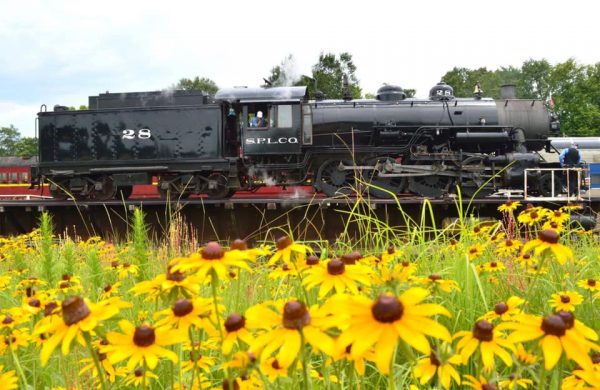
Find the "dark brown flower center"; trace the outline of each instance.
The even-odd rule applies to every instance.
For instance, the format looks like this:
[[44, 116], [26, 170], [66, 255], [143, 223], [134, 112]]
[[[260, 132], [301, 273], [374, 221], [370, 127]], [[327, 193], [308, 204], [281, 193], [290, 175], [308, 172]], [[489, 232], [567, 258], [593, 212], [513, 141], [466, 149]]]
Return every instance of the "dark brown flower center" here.
[[561, 310], [556, 314], [563, 320], [566, 329], [571, 329], [574, 325], [575, 318], [573, 313], [568, 311]]
[[373, 316], [378, 322], [387, 323], [391, 323], [401, 319], [404, 311], [404, 308], [402, 304], [395, 296], [385, 295], [380, 295], [374, 304], [372, 305], [371, 310]]
[[306, 264], [310, 266], [316, 265], [319, 263], [319, 259], [318, 257], [314, 255], [311, 255], [306, 258]]
[[116, 268], [119, 266], [119, 262], [117, 261], [112, 261], [111, 263], [111, 267]]
[[489, 322], [485, 320], [479, 320], [475, 325], [473, 331], [473, 337], [483, 342], [488, 342], [493, 340], [493, 325]]
[[591, 287], [595, 287], [596, 285], [596, 280], [591, 278], [587, 280], [587, 285]]
[[71, 278], [72, 277], [68, 274], [63, 274], [62, 276], [62, 280], [65, 281], [69, 281]]
[[32, 307], [39, 308], [41, 307], [41, 302], [40, 300], [36, 298], [33, 298], [28, 301], [28, 305]]
[[208, 260], [216, 260], [220, 259], [224, 256], [224, 252], [222, 248], [219, 243], [212, 241], [214, 242], [209, 242], [201, 251], [202, 258]]
[[283, 312], [283, 326], [288, 329], [300, 329], [309, 324], [311, 319], [310, 315], [304, 303], [300, 301], [289, 301], [284, 305]]
[[134, 375], [137, 377], [142, 377], [143, 375], [143, 369], [141, 368], [137, 368], [136, 370], [135, 368]]
[[181, 282], [186, 278], [185, 274], [179, 271], [171, 272], [172, 267], [169, 267], [166, 275], [166, 279], [170, 281], [177, 282]]
[[222, 388], [224, 390], [238, 390], [241, 388], [236, 380], [234, 380], [232, 385], [230, 384], [229, 379], [225, 378], [223, 381]]
[[439, 366], [441, 365], [441, 363], [439, 359], [435, 353], [433, 352], [431, 352], [430, 357], [430, 362], [432, 365]]
[[450, 241], [450, 245], [453, 246], [457, 245], [458, 243], [458, 241], [454, 239], [451, 239]]
[[2, 323], [4, 325], [8, 325], [14, 322], [14, 320], [11, 315], [6, 315], [3, 320]]
[[496, 304], [494, 308], [494, 312], [498, 315], [501, 315], [507, 312], [509, 309], [508, 305], [504, 302], [499, 302], [501, 303]]
[[540, 216], [539, 215], [536, 211], [532, 211], [530, 215], [531, 219], [536, 219]]
[[552, 221], [550, 224], [550, 225], [553, 229], [557, 229], [559, 225], [558, 224], [557, 222]]
[[511, 240], [507, 240], [505, 243], [506, 247], [510, 247], [513, 246], [513, 241]]
[[479, 227], [475, 227], [474, 229], [474, 233], [479, 233], [481, 230], [481, 228]]
[[60, 283], [59, 286], [60, 289], [65, 289], [69, 287], [70, 287], [70, 283], [68, 281], [64, 281]]
[[68, 326], [72, 325], [79, 322], [83, 320], [91, 314], [91, 312], [89, 308], [86, 304], [82, 297], [77, 296], [73, 296], [66, 299], [62, 302], [62, 314], [64, 323]]
[[290, 269], [289, 265], [284, 263], [282, 266], [282, 270], [285, 271], [290, 271], [291, 267]]
[[390, 255], [394, 254], [395, 252], [395, 251], [394, 247], [388, 247], [387, 249], [387, 253]]
[[246, 241], [241, 239], [237, 239], [233, 241], [231, 245], [231, 250], [247, 250], [248, 248]]
[[559, 211], [554, 211], [554, 215], [555, 217], [559, 217], [563, 214]]
[[281, 369], [281, 366], [279, 364], [277, 359], [274, 359], [271, 364], [272, 368], [276, 369], [277, 370]]
[[348, 254], [345, 254], [341, 256], [341, 260], [347, 265], [352, 265], [356, 263], [362, 257], [359, 251], [354, 251]]
[[442, 278], [442, 276], [438, 274], [432, 274], [427, 277], [430, 279], [430, 280], [435, 282], [435, 281], [443, 279]]
[[561, 295], [560, 298], [561, 303], [569, 303], [571, 300], [569, 296], [567, 295]]
[[153, 328], [147, 325], [143, 325], [136, 327], [134, 334], [133, 339], [134, 344], [140, 347], [147, 347], [154, 344], [155, 340], [156, 340], [156, 336], [155, 332]]
[[293, 244], [293, 243], [292, 239], [288, 236], [282, 236], [284, 237], [280, 237], [276, 242], [277, 249], [280, 250], [286, 249], [288, 247]]
[[531, 258], [531, 255], [529, 254], [523, 254], [522, 257], [523, 259], [527, 260]]
[[51, 301], [46, 304], [44, 308], [44, 315], [46, 316], [50, 316], [54, 311], [54, 310], [58, 308], [58, 306], [57, 302], [53, 301]]
[[104, 292], [108, 293], [109, 292], [112, 290], [112, 285], [108, 284], [103, 288]]
[[566, 329], [566, 325], [562, 317], [558, 315], [551, 315], [544, 318], [542, 322], [541, 329], [548, 335], [552, 335], [560, 337], [564, 336]]
[[478, 252], [478, 249], [476, 248], [471, 248], [469, 251], [470, 254], [474, 254]]
[[245, 319], [242, 315], [235, 313], [229, 315], [225, 321], [224, 325], [227, 332], [229, 333], [234, 332], [241, 329], [245, 326]]
[[330, 275], [340, 275], [344, 273], [345, 271], [345, 265], [343, 261], [337, 258], [334, 258], [327, 263], [327, 270]]
[[495, 268], [498, 266], [498, 263], [494, 261], [493, 261], [491, 262], [490, 263], [490, 267]]
[[404, 267], [408, 267], [410, 264], [410, 262], [406, 261], [404, 261], [400, 264]]
[[178, 299], [174, 304], [172, 308], [172, 310], [175, 316], [179, 317], [183, 317], [187, 315], [192, 312], [194, 307], [192, 302], [186, 299]]
[[559, 238], [559, 234], [554, 230], [550, 229], [547, 229], [541, 232], [540, 231], [538, 238], [542, 241], [547, 243], [554, 244], [558, 243]]
[[485, 383], [487, 384], [482, 384], [481, 390], [496, 390], [496, 388], [493, 384]]

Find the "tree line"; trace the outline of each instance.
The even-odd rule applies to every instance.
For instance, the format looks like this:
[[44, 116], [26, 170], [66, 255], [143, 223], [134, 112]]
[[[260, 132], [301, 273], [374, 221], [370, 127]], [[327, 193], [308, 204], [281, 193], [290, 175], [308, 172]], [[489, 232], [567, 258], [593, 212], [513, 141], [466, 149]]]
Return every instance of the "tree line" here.
[[[560, 119], [562, 132], [569, 136], [600, 136], [600, 62], [592, 65], [579, 64], [573, 59], [553, 65], [544, 59], [538, 60], [531, 59], [524, 62], [520, 67], [510, 66], [497, 69], [456, 67], [446, 72], [440, 79], [453, 87], [456, 97], [472, 97], [474, 88], [478, 83], [485, 96], [500, 99], [500, 86], [511, 83], [516, 86], [518, 98], [531, 99], [540, 99], [548, 103], [556, 116]], [[346, 93], [354, 99], [375, 97], [374, 91], [364, 92], [356, 75], [357, 68], [350, 53], [326, 53], [322, 52], [308, 75], [294, 75], [294, 57], [290, 54], [279, 63], [271, 68], [264, 80], [265, 86], [306, 86], [311, 99], [319, 96], [332, 99], [342, 99]], [[0, 156], [24, 156], [37, 154], [37, 140], [32, 137], [22, 137], [18, 129], [11, 125], [0, 129]], [[188, 90], [201, 90], [214, 95], [220, 87], [209, 78], [197, 76], [193, 78], [182, 78], [170, 88]], [[415, 96], [415, 90], [411, 88], [403, 88], [408, 97]], [[78, 109], [88, 109], [85, 105]]]

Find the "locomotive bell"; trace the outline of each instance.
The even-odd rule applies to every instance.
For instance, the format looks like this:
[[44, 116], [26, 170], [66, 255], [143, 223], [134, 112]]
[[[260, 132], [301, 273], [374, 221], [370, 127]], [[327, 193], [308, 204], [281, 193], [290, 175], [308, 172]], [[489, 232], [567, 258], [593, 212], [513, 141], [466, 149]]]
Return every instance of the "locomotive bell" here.
[[385, 85], [380, 87], [377, 92], [376, 99], [382, 101], [400, 101], [406, 99], [406, 95], [403, 90], [400, 86], [392, 85]]
[[454, 99], [454, 92], [452, 87], [444, 82], [440, 82], [430, 89], [429, 98], [432, 100], [449, 100]]

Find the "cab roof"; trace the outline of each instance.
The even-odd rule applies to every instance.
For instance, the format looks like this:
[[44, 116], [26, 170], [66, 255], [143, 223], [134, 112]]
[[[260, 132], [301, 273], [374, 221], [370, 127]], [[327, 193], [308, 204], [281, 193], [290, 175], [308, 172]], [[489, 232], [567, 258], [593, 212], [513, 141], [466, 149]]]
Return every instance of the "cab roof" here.
[[283, 101], [307, 101], [307, 86], [300, 86], [298, 87], [282, 87], [260, 88], [250, 88], [244, 87], [220, 89], [214, 97], [216, 101], [226, 101], [231, 103], [240, 102], [260, 102]]

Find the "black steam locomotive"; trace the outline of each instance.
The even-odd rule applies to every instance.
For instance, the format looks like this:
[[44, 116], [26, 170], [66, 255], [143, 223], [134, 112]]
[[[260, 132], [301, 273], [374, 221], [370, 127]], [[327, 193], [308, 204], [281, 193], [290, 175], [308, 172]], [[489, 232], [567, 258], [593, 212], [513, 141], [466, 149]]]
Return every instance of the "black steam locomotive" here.
[[[306, 87], [241, 88], [221, 89], [213, 98], [199, 91], [182, 91], [116, 94], [108, 93], [89, 98], [89, 110], [71, 111], [56, 105], [53, 112], [39, 112], [40, 158], [33, 174], [49, 184], [53, 197], [62, 198], [69, 196], [102, 200], [129, 196], [133, 185], [148, 184], [157, 179], [159, 194], [164, 197], [184, 197], [194, 193], [222, 199], [241, 189], [250, 190], [267, 185], [310, 185], [329, 196], [367, 190], [375, 197], [389, 197], [398, 193], [411, 193], [428, 197], [444, 196], [459, 186], [464, 195], [485, 195], [502, 188], [523, 188], [524, 169], [547, 166], [536, 152], [549, 147], [548, 136], [559, 133], [559, 125], [540, 100], [518, 100], [511, 96], [498, 100], [481, 97], [480, 92], [473, 98], [454, 98], [451, 86], [440, 83], [431, 89], [429, 99], [407, 98], [400, 86], [381, 87], [375, 99], [308, 100]], [[532, 192], [550, 193], [551, 180], [541, 174], [531, 173], [527, 182]]]

